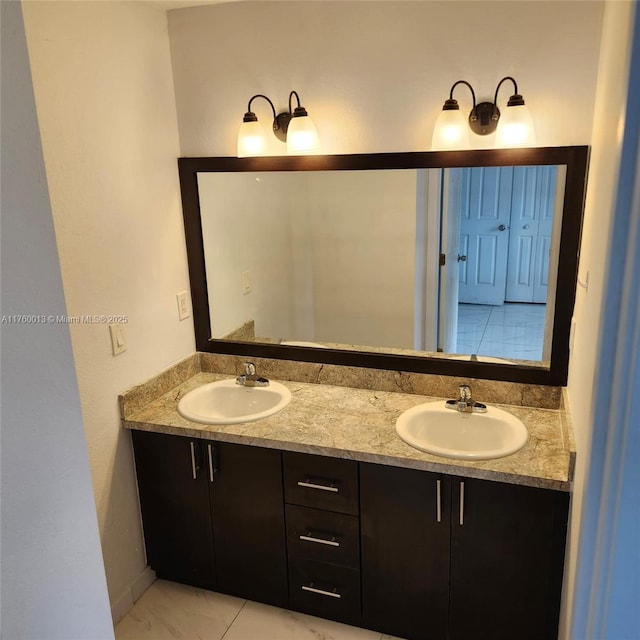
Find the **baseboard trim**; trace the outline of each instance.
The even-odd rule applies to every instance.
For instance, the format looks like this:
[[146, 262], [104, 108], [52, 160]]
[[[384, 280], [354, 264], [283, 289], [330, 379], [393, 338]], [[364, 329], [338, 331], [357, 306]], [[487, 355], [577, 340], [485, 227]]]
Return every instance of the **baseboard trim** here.
[[111, 612], [114, 625], [122, 619], [130, 610], [136, 602], [156, 579], [155, 573], [148, 565], [122, 594], [122, 595], [113, 602], [111, 606]]

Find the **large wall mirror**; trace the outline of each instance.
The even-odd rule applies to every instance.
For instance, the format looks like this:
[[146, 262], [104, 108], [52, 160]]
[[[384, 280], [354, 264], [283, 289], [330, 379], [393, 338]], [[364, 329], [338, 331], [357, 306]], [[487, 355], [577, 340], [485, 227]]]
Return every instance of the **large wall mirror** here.
[[180, 158], [179, 165], [197, 347], [201, 351], [555, 385], [567, 383], [570, 323], [573, 310], [588, 155], [587, 146], [528, 149], [270, 158]]

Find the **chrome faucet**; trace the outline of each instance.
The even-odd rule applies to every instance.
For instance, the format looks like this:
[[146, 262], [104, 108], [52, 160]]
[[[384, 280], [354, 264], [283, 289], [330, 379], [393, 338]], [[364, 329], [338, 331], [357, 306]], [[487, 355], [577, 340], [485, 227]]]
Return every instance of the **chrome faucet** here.
[[471, 389], [469, 385], [463, 384], [458, 388], [459, 394], [456, 407], [457, 411], [464, 412], [471, 412], [473, 408], [473, 402]]
[[245, 373], [236, 378], [236, 384], [249, 387], [265, 387], [269, 385], [269, 380], [263, 377], [259, 377], [257, 376], [255, 364], [251, 362], [244, 362], [245, 369]]
[[487, 411], [487, 408], [485, 404], [474, 401], [472, 395], [471, 387], [466, 384], [461, 384], [458, 389], [458, 398], [455, 400], [450, 400], [446, 401], [445, 406], [450, 409], [454, 409], [463, 413], [470, 413], [474, 412], [483, 413]]

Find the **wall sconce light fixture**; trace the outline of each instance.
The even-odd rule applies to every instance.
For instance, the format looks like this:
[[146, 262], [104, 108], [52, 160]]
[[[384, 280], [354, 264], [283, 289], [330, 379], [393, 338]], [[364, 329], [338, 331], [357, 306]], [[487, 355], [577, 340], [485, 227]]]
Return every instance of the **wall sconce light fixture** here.
[[[301, 106], [300, 99], [296, 91], [291, 91], [289, 95], [289, 111], [278, 114], [273, 103], [267, 96], [260, 94], [254, 95], [249, 101], [247, 111], [244, 115], [242, 124], [238, 133], [237, 148], [238, 157], [263, 155], [266, 145], [266, 134], [257, 117], [251, 109], [251, 105], [254, 99], [263, 98], [270, 104], [273, 114], [272, 130], [276, 137], [287, 144], [287, 154], [303, 154], [316, 152], [319, 147], [319, 140], [316, 128], [305, 108]], [[297, 106], [292, 111], [292, 99], [295, 95]]]
[[[493, 102], [483, 102], [476, 104], [476, 97], [472, 86], [464, 80], [459, 80], [452, 85], [449, 98], [445, 101], [443, 109], [435, 123], [431, 148], [441, 150], [469, 148], [469, 127], [476, 135], [487, 135], [496, 132], [495, 145], [499, 147], [531, 146], [535, 144], [535, 130], [532, 118], [522, 96], [518, 92], [516, 81], [512, 77], [508, 76], [500, 80], [496, 88]], [[453, 97], [453, 92], [458, 84], [465, 84], [472, 93], [473, 106], [467, 121], [460, 112], [458, 102]], [[508, 80], [513, 83], [515, 92], [509, 99], [506, 108], [502, 114], [497, 106], [498, 93], [502, 83]]]

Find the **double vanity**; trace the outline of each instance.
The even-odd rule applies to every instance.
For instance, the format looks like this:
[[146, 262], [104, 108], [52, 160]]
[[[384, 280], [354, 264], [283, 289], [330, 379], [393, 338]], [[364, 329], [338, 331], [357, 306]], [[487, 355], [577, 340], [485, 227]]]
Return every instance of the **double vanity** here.
[[[418, 405], [403, 412], [395, 422], [396, 434], [409, 445], [432, 454], [458, 459], [478, 460], [498, 458], [513, 454], [527, 444], [528, 432], [521, 420], [504, 410], [489, 407], [473, 400], [470, 385], [462, 384], [458, 390], [458, 398], [445, 401], [434, 401]], [[256, 421], [278, 413], [288, 405], [292, 397], [290, 389], [282, 384], [257, 375], [254, 363], [245, 362], [245, 373], [231, 379], [218, 380], [198, 387], [183, 395], [177, 405], [178, 414], [190, 421], [212, 425], [239, 424]]]
[[[545, 148], [261, 158], [179, 158], [179, 168], [197, 354], [120, 396], [122, 423], [132, 434], [148, 562], [159, 577], [344, 622], [408, 640], [556, 640], [575, 449], [569, 417], [562, 407], [562, 386], [566, 384], [588, 154], [588, 147]], [[460, 286], [474, 270], [462, 247], [462, 220], [476, 216], [488, 225], [476, 239], [521, 257], [516, 270], [502, 269], [494, 284], [500, 296], [486, 304], [546, 302], [541, 361], [508, 361], [461, 352], [455, 338]], [[549, 271], [542, 291], [507, 293], [507, 282]], [[524, 330], [504, 324], [499, 340], [509, 340]], [[354, 260], [354, 228], [365, 258]], [[542, 270], [525, 257], [549, 256]], [[329, 202], [318, 200], [321, 193], [336, 196]]]
[[[244, 371], [243, 359], [198, 353], [120, 397], [123, 426], [132, 432], [148, 562], [159, 578], [181, 582], [360, 626], [411, 640], [508, 639], [536, 640], [557, 638], [566, 531], [575, 453], [569, 418], [565, 410], [524, 406], [524, 399], [536, 397], [535, 389], [520, 389], [520, 403], [497, 408], [480, 381], [441, 378], [456, 406], [447, 409], [443, 392], [427, 396], [422, 389], [377, 390], [375, 379], [357, 388], [326, 383], [343, 373], [347, 385], [351, 369], [302, 363], [303, 376], [273, 361], [256, 361], [258, 374], [267, 373], [271, 383], [265, 387], [253, 370]], [[458, 387], [470, 381], [478, 400], [487, 404], [487, 412], [473, 411], [473, 402]]]

